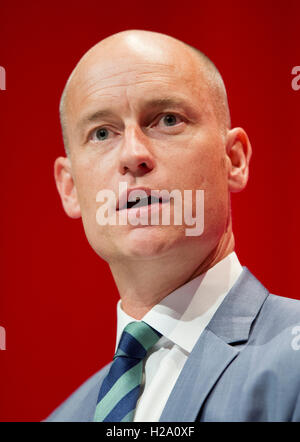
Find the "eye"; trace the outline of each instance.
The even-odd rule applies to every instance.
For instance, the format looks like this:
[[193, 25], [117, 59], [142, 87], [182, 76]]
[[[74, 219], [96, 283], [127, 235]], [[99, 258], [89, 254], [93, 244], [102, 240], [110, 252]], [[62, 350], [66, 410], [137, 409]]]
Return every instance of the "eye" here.
[[176, 125], [179, 121], [177, 120], [179, 120], [177, 116], [173, 114], [166, 114], [162, 119], [164, 125], [167, 126], [172, 126]]
[[109, 138], [110, 132], [107, 128], [103, 127], [97, 129], [92, 132], [91, 137], [90, 139], [95, 142], [104, 141]]
[[153, 126], [151, 126], [151, 130], [159, 130], [160, 133], [163, 133], [169, 135], [173, 135], [180, 134], [185, 128], [186, 124], [186, 119], [180, 115], [176, 113], [171, 112], [167, 112], [158, 116], [157, 116], [153, 124]]
[[100, 128], [95, 131], [95, 136], [97, 140], [102, 141], [108, 138], [109, 134], [109, 131], [105, 128]]

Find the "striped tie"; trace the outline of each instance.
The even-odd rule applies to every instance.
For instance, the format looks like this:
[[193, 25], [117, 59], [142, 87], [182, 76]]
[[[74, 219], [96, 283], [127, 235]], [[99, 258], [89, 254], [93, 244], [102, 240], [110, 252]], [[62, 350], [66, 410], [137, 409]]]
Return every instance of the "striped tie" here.
[[99, 394], [94, 418], [94, 422], [132, 422], [136, 405], [142, 380], [143, 370], [143, 360], [149, 350], [159, 339], [162, 335], [144, 322], [131, 322], [125, 328], [122, 335], [109, 372], [102, 384]]

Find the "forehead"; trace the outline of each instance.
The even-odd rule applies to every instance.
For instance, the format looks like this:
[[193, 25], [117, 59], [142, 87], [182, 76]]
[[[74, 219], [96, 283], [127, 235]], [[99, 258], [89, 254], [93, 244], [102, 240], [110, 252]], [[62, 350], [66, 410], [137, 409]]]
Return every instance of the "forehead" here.
[[85, 61], [78, 69], [73, 78], [68, 91], [67, 108], [68, 115], [74, 123], [86, 113], [109, 108], [114, 112], [138, 110], [148, 103], [167, 97], [178, 101], [187, 100], [195, 105], [208, 104], [208, 98], [207, 87], [204, 74], [192, 55], [174, 51], [166, 54], [156, 53], [146, 56], [139, 54], [113, 54], [104, 57], [99, 54]]

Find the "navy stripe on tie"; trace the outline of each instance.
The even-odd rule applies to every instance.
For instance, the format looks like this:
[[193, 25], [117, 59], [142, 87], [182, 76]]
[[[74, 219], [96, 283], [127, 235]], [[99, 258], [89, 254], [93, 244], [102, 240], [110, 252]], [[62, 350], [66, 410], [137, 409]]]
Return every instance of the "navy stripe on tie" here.
[[147, 352], [143, 345], [133, 336], [125, 331], [124, 332], [120, 340], [119, 347], [121, 349], [128, 354], [129, 357], [137, 358], [142, 359], [144, 358]]
[[138, 385], [120, 400], [103, 421], [104, 422], [119, 422], [132, 410], [129, 410], [128, 405], [132, 403], [132, 409], [134, 409], [139, 395], [140, 385]]
[[135, 365], [141, 361], [138, 359], [131, 359], [124, 357], [118, 357], [113, 363], [110, 368], [109, 373], [104, 380], [101, 386], [98, 398], [97, 403], [103, 398], [112, 387], [116, 381], [120, 378], [120, 373], [124, 374], [126, 372]]

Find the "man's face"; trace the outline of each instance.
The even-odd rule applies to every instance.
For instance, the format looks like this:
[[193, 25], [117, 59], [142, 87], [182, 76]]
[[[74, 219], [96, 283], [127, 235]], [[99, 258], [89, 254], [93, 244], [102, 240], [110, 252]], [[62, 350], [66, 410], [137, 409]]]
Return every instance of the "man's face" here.
[[[216, 246], [226, 226], [229, 214], [229, 202], [226, 163], [226, 153], [224, 137], [213, 108], [210, 93], [195, 57], [187, 51], [184, 55], [175, 49], [166, 51], [156, 47], [132, 49], [126, 46], [91, 54], [80, 67], [72, 81], [67, 100], [67, 135], [70, 149], [71, 169], [86, 235], [93, 249], [108, 262], [125, 259], [146, 259], [178, 252], [188, 249], [208, 253]], [[193, 202], [196, 189], [204, 190], [204, 233], [198, 237], [186, 236], [186, 225], [98, 225], [95, 215], [100, 204], [95, 201], [98, 191], [105, 189], [113, 190], [118, 198], [119, 182], [126, 182], [129, 190], [139, 187], [156, 190], [180, 190], [183, 196], [185, 190], [193, 190]]]

